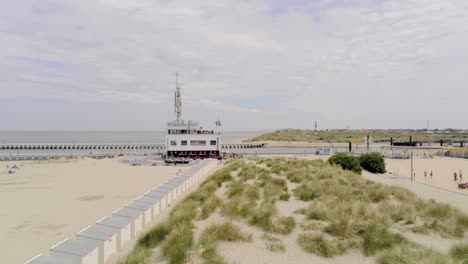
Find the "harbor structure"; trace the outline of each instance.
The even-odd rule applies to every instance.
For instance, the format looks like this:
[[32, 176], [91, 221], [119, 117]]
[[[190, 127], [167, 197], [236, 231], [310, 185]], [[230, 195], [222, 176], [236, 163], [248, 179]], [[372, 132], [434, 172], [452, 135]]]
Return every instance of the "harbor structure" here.
[[[217, 131], [206, 129], [197, 122], [190, 120], [186, 121], [182, 119], [182, 101], [181, 88], [176, 74], [175, 107], [175, 111], [176, 119], [167, 123], [166, 152], [166, 163], [179, 163], [188, 162], [189, 160], [209, 158], [221, 158], [221, 133]], [[221, 124], [219, 120], [216, 123], [217, 126]]]

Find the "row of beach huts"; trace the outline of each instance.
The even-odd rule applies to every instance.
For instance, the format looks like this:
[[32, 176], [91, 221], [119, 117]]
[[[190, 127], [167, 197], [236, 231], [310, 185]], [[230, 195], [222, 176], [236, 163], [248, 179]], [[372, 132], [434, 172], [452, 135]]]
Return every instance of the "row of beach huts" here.
[[152, 226], [154, 220], [167, 208], [181, 198], [188, 189], [198, 184], [212, 172], [218, 161], [210, 158], [200, 161], [183, 172], [139, 197], [132, 202], [117, 210], [111, 215], [100, 220], [95, 224], [86, 228], [79, 232], [72, 238], [66, 240], [50, 248], [49, 255], [39, 255], [28, 261], [27, 264], [103, 264], [123, 248], [131, 241], [136, 239], [145, 230]]

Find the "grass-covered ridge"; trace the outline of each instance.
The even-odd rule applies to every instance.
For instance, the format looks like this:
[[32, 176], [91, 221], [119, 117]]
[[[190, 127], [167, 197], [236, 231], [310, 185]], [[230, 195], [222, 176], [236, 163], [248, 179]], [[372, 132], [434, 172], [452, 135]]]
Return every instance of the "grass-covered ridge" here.
[[247, 142], [272, 141], [289, 142], [287, 141], [298, 142], [327, 142], [329, 141], [338, 143], [363, 141], [367, 135], [371, 136], [374, 142], [382, 140], [390, 140], [391, 137], [396, 141], [408, 141], [411, 135], [414, 141], [426, 141], [437, 142], [441, 140], [445, 142], [452, 141], [456, 142], [461, 141], [466, 141], [468, 137], [466, 134], [453, 133], [439, 134], [420, 132], [391, 132], [375, 130], [326, 131], [320, 131], [316, 134], [312, 131], [308, 130], [308, 131], [296, 129], [285, 129], [263, 134], [259, 136], [244, 141]]
[[[312, 254], [325, 258], [348, 254], [352, 251], [358, 251], [364, 256], [374, 256], [378, 263], [419, 263], [413, 260], [421, 259], [428, 263], [461, 263], [468, 250], [465, 244], [457, 244], [448, 252], [442, 252], [424, 247], [408, 239], [404, 234], [415, 233], [425, 235], [433, 233], [450, 239], [464, 238], [468, 227], [468, 216], [446, 204], [422, 200], [408, 190], [398, 187], [383, 185], [364, 179], [360, 175], [320, 160], [311, 161], [296, 159], [256, 159], [252, 160], [231, 160], [224, 169], [217, 172], [202, 184], [198, 190], [183, 200], [174, 208], [166, 221], [154, 228], [140, 239], [132, 253], [121, 263], [149, 263], [153, 247], [161, 247], [162, 254], [168, 263], [186, 263], [196, 258], [202, 263], [228, 263], [219, 247], [220, 242], [245, 243], [262, 243], [265, 249], [275, 254], [283, 254], [291, 245], [283, 243], [286, 238], [296, 243], [292, 246], [301, 248], [305, 254]], [[213, 220], [215, 215], [217, 221], [200, 230], [201, 234], [199, 238], [195, 237], [194, 232], [198, 222]], [[280, 210], [279, 203], [294, 203], [299, 205], [294, 213], [285, 213]], [[242, 230], [242, 225], [248, 225], [250, 230], [257, 230], [253, 235]]]

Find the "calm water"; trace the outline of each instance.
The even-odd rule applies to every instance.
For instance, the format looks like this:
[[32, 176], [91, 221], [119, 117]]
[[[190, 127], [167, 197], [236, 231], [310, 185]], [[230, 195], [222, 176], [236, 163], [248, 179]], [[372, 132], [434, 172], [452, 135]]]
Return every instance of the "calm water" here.
[[[71, 143], [75, 144], [95, 143], [99, 143], [103, 144], [108, 143], [145, 143], [164, 144], [166, 133], [165, 131], [0, 131], [0, 144], [36, 144]], [[226, 131], [222, 133], [222, 143], [236, 143], [240, 142], [244, 139], [250, 138], [264, 133], [266, 131]]]

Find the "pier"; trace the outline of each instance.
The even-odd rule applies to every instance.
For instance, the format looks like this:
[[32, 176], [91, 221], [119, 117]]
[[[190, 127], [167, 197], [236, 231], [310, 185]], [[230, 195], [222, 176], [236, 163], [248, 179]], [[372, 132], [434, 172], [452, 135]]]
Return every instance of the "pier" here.
[[[75, 156], [95, 158], [99, 159], [109, 157], [116, 155], [123, 155], [163, 154], [166, 148], [164, 144], [144, 143], [135, 143], [131, 144], [123, 143], [104, 144], [94, 143], [90, 143], [86, 144], [82, 143], [76, 144], [62, 143], [48, 144], [0, 144], [0, 161], [29, 160], [46, 160], [51, 157], [70, 157]], [[238, 143], [234, 144], [221, 144], [224, 151], [232, 151], [250, 153], [252, 150], [266, 147], [266, 143]]]
[[[0, 150], [161, 150], [165, 149], [165, 144], [159, 144], [143, 143], [141, 144], [4, 144], [0, 145]], [[222, 144], [222, 149], [228, 149], [251, 148], [260, 148], [265, 147], [266, 143], [238, 143], [234, 144]]]

